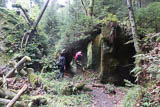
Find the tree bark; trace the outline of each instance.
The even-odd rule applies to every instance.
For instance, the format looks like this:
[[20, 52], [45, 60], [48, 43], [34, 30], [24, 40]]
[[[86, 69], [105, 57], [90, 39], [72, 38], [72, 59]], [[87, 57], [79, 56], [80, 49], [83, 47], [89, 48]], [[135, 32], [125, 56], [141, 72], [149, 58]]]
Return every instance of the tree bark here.
[[81, 3], [84, 9], [86, 16], [87, 14], [87, 10], [84, 4], [83, 0], [81, 0]]
[[94, 1], [95, 0], [90, 0], [90, 2], [88, 10], [88, 16], [91, 16], [92, 18], [93, 13]]
[[137, 34], [135, 22], [134, 11], [132, 5], [132, 0], [127, 0], [128, 9], [129, 13], [129, 18], [131, 26], [131, 27], [133, 38], [135, 50], [137, 53], [140, 53], [140, 49], [139, 38]]
[[17, 100], [23, 93], [27, 88], [27, 84], [25, 84], [15, 97], [8, 103], [7, 107], [12, 107], [15, 103]]
[[139, 5], [140, 9], [142, 6], [142, 2], [143, 1], [139, 0]]

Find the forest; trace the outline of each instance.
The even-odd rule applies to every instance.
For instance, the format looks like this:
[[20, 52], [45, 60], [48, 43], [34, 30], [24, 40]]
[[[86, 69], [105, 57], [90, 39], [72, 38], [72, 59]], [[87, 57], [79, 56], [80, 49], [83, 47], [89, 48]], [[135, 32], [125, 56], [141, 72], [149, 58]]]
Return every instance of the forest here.
[[0, 0], [0, 107], [160, 107], [160, 0]]

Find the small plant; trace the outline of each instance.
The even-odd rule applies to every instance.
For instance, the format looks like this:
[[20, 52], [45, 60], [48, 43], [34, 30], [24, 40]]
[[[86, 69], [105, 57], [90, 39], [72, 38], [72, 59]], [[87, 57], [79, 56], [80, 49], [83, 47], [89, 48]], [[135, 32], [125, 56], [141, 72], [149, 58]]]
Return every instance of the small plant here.
[[113, 84], [106, 84], [106, 88], [105, 93], [108, 94], [116, 94], [115, 87]]
[[144, 92], [144, 88], [143, 88], [139, 86], [136, 86], [130, 89], [129, 90], [125, 98], [123, 103], [124, 105], [124, 107], [135, 107], [137, 103], [138, 100], [141, 99]]

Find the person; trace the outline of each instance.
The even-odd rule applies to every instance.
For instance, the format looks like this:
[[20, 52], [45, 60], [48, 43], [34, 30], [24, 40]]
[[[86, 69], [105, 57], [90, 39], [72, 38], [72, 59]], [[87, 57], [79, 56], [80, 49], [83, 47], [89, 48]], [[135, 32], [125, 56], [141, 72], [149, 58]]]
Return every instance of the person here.
[[60, 73], [57, 75], [57, 79], [60, 79], [64, 77], [64, 72], [66, 69], [66, 59], [64, 55], [65, 50], [61, 50], [63, 51], [61, 52], [57, 62], [58, 68], [60, 69]]
[[82, 66], [82, 58], [83, 56], [81, 51], [78, 51], [75, 55], [76, 67], [77, 69]]

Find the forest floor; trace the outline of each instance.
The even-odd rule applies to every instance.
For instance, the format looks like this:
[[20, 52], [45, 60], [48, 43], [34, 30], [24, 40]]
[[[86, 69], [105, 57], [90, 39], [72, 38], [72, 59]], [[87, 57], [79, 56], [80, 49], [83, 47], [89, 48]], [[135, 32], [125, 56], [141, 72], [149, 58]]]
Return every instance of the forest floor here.
[[[89, 106], [87, 107], [123, 107], [123, 101], [128, 89], [125, 87], [115, 86], [112, 84], [101, 84], [97, 78], [98, 78], [98, 73], [95, 71], [91, 70], [86, 72], [88, 73], [84, 75], [83, 76], [85, 80], [85, 84], [91, 87], [92, 91], [88, 93], [87, 94], [91, 96], [91, 101]], [[80, 75], [82, 75], [82, 73], [77, 74]], [[77, 106], [80, 107], [84, 107], [82, 106]], [[94, 86], [94, 84], [96, 85], [98, 86]], [[93, 75], [92, 76], [92, 77], [89, 76]]]
[[[64, 79], [60, 80], [56, 80], [55, 77], [55, 73], [57, 72], [52, 72], [37, 74], [35, 71], [36, 78], [40, 78], [41, 82], [40, 84], [36, 85], [35, 89], [32, 87], [32, 83], [30, 83], [27, 76], [17, 76], [13, 78], [8, 79], [8, 88], [17, 91], [22, 88], [23, 85], [26, 84], [28, 85], [28, 91], [26, 92], [22, 95], [22, 99], [25, 103], [26, 104], [35, 105], [38, 107], [44, 106], [45, 107], [46, 103], [38, 103], [34, 101], [42, 102], [37, 99], [38, 98], [46, 99], [48, 107], [98, 107], [123, 107], [123, 100], [127, 92], [127, 88], [118, 86], [114, 86], [113, 84], [101, 84], [98, 79], [98, 72], [91, 70], [87, 70], [87, 71], [83, 73], [79, 71], [80, 72], [75, 72], [75, 74], [73, 78], [69, 73], [65, 73]], [[86, 87], [87, 87], [91, 90], [89, 91], [83, 91], [83, 90], [79, 93], [74, 93], [67, 95], [63, 94], [61, 91], [67, 87], [73, 86], [72, 91], [74, 90], [74, 86], [78, 83], [84, 83]], [[70, 94], [70, 90], [65, 90], [68, 91]], [[28, 106], [31, 107], [33, 106]]]

